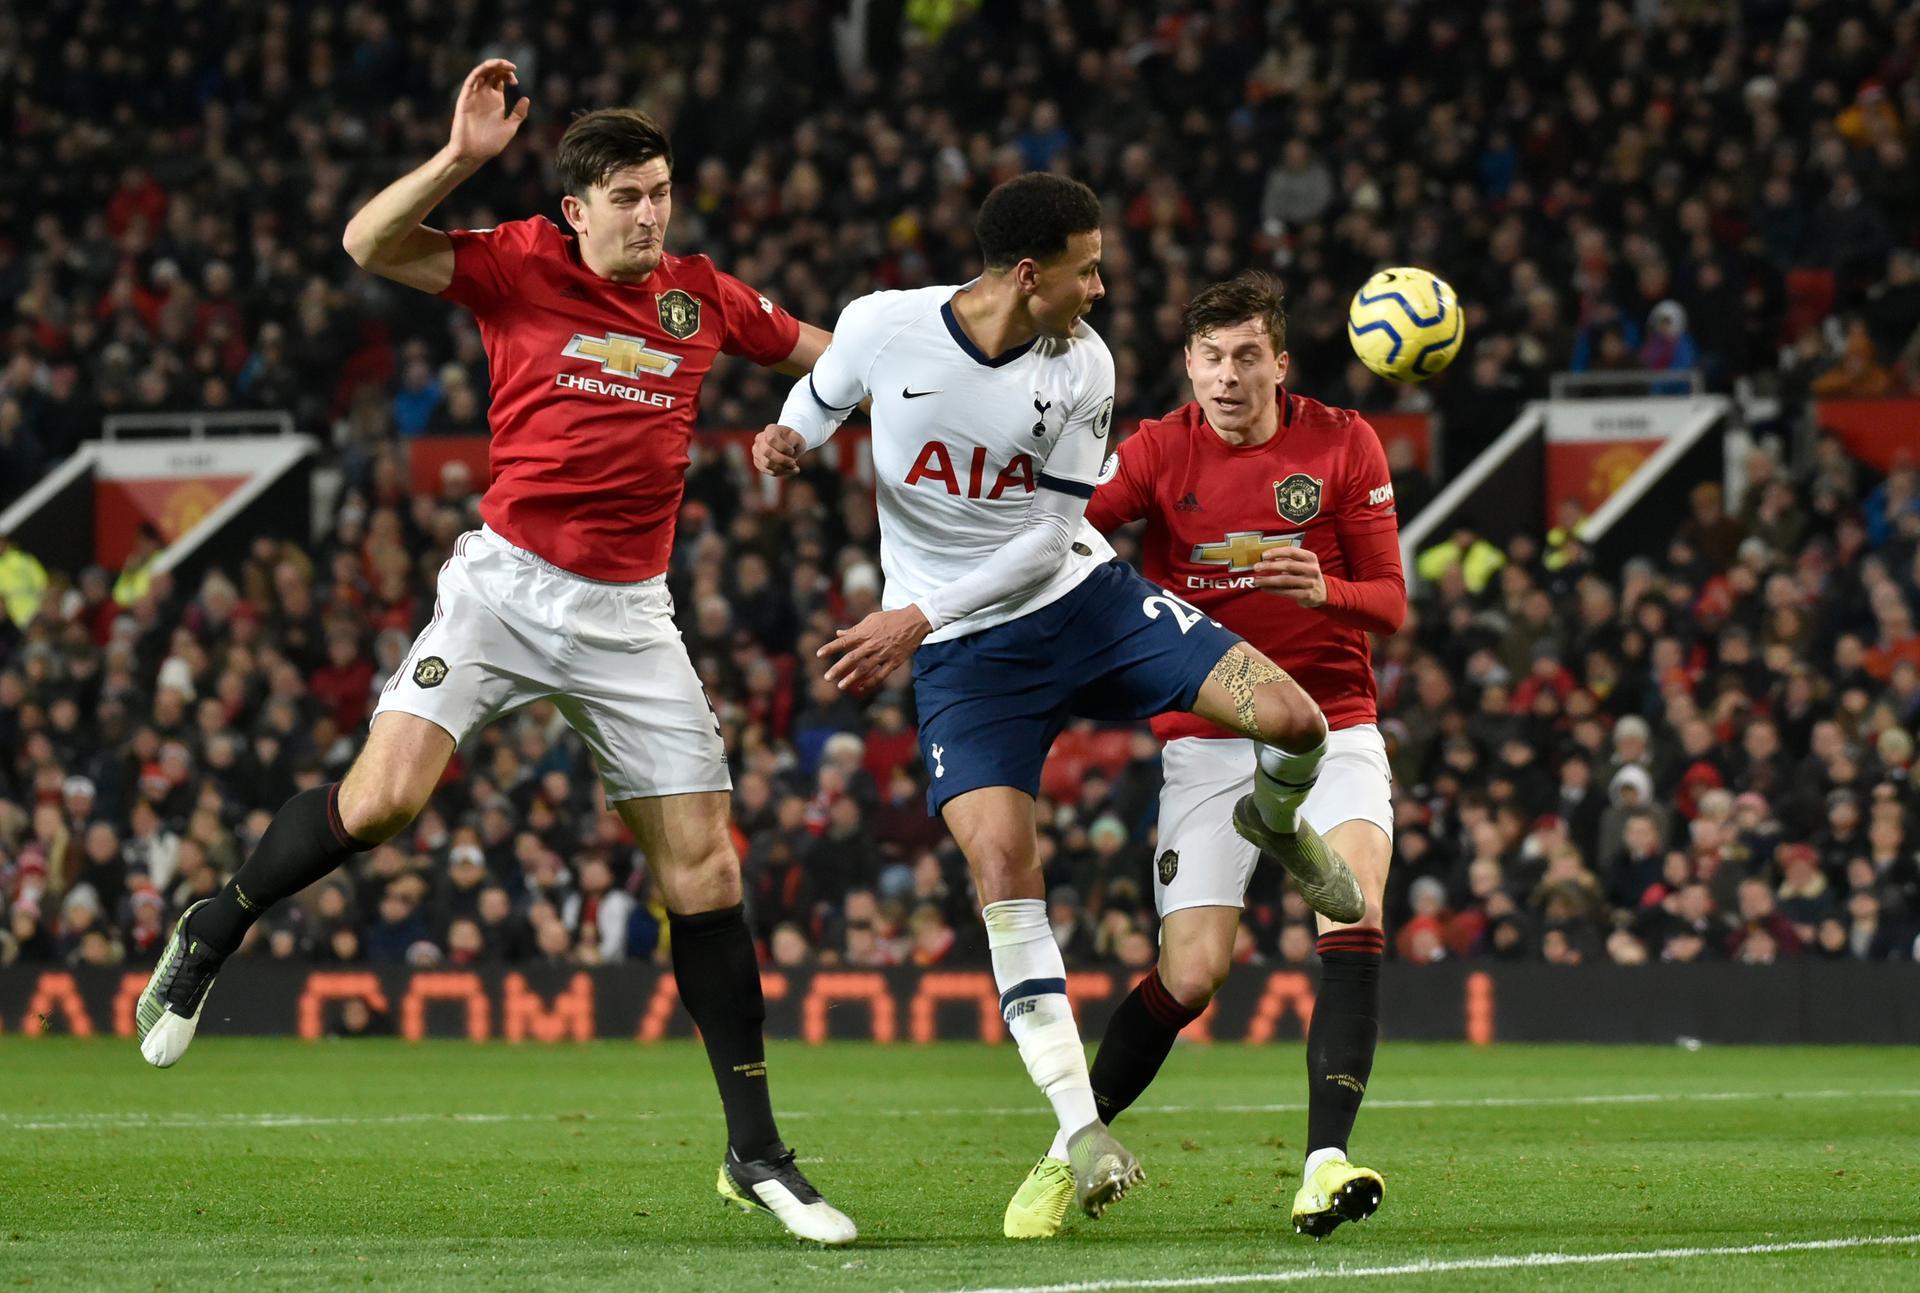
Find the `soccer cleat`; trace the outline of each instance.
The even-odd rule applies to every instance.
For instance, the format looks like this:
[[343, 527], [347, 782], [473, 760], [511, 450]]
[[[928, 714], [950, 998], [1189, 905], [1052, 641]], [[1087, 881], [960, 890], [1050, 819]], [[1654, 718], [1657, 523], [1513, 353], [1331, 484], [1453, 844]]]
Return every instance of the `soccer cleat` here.
[[178, 921], [136, 1005], [136, 1032], [143, 1057], [155, 1067], [166, 1068], [178, 1063], [191, 1043], [210, 988], [225, 958], [186, 932], [187, 920], [210, 900], [193, 903]]
[[1068, 1141], [1068, 1160], [1073, 1173], [1075, 1202], [1086, 1215], [1097, 1219], [1145, 1176], [1134, 1155], [1113, 1138], [1106, 1124], [1097, 1119], [1072, 1134]]
[[1297, 1192], [1293, 1203], [1292, 1220], [1296, 1233], [1310, 1235], [1319, 1241], [1344, 1222], [1364, 1220], [1376, 1211], [1383, 1198], [1384, 1184], [1380, 1175], [1370, 1169], [1353, 1165], [1344, 1158], [1334, 1158], [1320, 1164]]
[[1238, 799], [1232, 814], [1232, 826], [1240, 836], [1280, 862], [1295, 881], [1303, 898], [1313, 910], [1340, 924], [1355, 924], [1365, 917], [1365, 903], [1358, 881], [1346, 862], [1320, 836], [1304, 818], [1297, 818], [1295, 832], [1283, 834], [1267, 826], [1258, 811], [1253, 793]]
[[1007, 1206], [1003, 1223], [1003, 1234], [1010, 1239], [1052, 1238], [1062, 1229], [1068, 1209], [1074, 1200], [1076, 1183], [1074, 1171], [1068, 1163], [1050, 1156], [1043, 1156], [1021, 1184]]
[[729, 1146], [717, 1179], [717, 1189], [724, 1204], [746, 1212], [760, 1211], [776, 1217], [794, 1236], [825, 1245], [845, 1245], [857, 1238], [855, 1223], [824, 1200], [796, 1165], [794, 1152], [776, 1141], [772, 1156], [753, 1160], [741, 1160]]

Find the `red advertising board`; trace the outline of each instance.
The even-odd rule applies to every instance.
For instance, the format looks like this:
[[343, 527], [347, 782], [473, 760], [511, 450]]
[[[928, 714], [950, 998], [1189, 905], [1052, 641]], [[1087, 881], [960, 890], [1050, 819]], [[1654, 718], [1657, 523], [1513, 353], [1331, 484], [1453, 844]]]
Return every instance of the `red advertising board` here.
[[1852, 455], [1882, 474], [1890, 469], [1896, 457], [1903, 454], [1910, 460], [1920, 458], [1920, 398], [1842, 399], [1817, 401], [1815, 411], [1816, 423], [1821, 432], [1837, 436]]

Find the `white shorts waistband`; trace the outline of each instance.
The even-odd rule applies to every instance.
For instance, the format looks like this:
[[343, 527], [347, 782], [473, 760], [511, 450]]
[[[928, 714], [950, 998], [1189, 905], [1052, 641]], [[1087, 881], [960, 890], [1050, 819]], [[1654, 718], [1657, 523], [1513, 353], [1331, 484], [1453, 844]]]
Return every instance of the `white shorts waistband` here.
[[484, 541], [513, 555], [517, 558], [548, 570], [564, 578], [587, 584], [621, 588], [645, 588], [665, 585], [665, 573], [637, 581], [611, 581], [595, 579], [563, 568], [533, 552], [514, 544], [484, 523], [480, 531]]

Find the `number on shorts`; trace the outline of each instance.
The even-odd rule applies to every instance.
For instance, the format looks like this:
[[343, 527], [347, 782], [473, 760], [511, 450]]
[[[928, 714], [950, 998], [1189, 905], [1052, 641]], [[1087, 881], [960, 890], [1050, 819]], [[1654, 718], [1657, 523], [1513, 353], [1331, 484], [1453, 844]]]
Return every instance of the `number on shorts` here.
[[1171, 615], [1183, 636], [1205, 616], [1201, 611], [1173, 595], [1162, 593], [1144, 599], [1142, 609], [1147, 618], [1158, 620], [1163, 606]]

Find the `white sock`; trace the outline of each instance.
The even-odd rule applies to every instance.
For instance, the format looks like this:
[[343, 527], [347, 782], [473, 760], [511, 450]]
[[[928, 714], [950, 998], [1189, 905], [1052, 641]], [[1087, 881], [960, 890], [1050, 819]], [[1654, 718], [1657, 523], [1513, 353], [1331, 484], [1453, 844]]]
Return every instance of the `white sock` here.
[[1303, 1174], [1303, 1182], [1310, 1178], [1320, 1165], [1329, 1161], [1344, 1160], [1346, 1151], [1338, 1148], [1323, 1148], [1311, 1152], [1306, 1158]]
[[1047, 1153], [1048, 1157], [1062, 1161], [1067, 1161], [1067, 1145], [1068, 1133], [1063, 1129], [1057, 1131]]
[[1289, 752], [1272, 745], [1261, 744], [1257, 748], [1257, 774], [1254, 780], [1254, 803], [1258, 814], [1270, 829], [1283, 834], [1293, 834], [1297, 828], [1297, 811], [1305, 801], [1317, 777], [1317, 770], [1328, 745], [1324, 739], [1308, 751]]
[[1032, 1080], [1052, 1104], [1062, 1133], [1062, 1158], [1065, 1136], [1098, 1119], [1084, 1048], [1065, 991], [1065, 968], [1060, 949], [1052, 935], [1043, 898], [1009, 900], [988, 904], [983, 910], [1002, 1013]]

